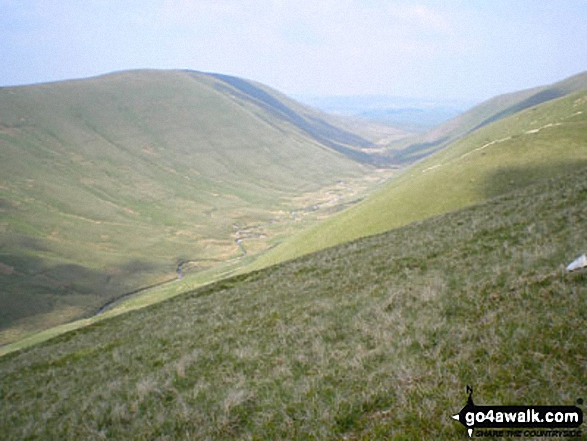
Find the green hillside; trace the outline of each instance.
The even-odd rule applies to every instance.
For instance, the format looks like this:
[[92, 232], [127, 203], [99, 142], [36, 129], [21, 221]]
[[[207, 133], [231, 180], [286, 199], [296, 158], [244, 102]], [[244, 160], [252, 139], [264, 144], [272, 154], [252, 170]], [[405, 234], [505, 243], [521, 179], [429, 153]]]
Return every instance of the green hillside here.
[[[578, 170], [519, 189], [490, 201], [317, 253], [260, 271], [232, 278], [155, 305], [72, 332], [0, 359], [0, 432], [5, 440], [36, 439], [340, 439], [443, 440], [468, 439], [463, 427], [450, 418], [466, 403], [465, 385], [473, 386], [477, 405], [572, 405], [587, 395], [585, 372], [587, 348], [587, 273], [566, 273], [563, 267], [587, 249], [587, 167]], [[581, 118], [570, 116], [567, 124], [581, 124]], [[551, 127], [534, 133], [544, 137]]]
[[134, 289], [176, 278], [176, 266], [184, 260], [201, 270], [245, 253], [237, 241], [242, 230], [261, 224], [269, 225], [260, 237], [268, 237], [257, 249], [268, 248], [278, 221], [293, 208], [293, 199], [345, 179], [359, 178], [372, 169], [364, 164], [374, 160], [362, 151], [373, 143], [343, 128], [316, 111], [304, 107], [260, 84], [232, 77], [187, 71], [130, 71], [88, 79], [0, 89], [0, 321], [0, 343], [20, 337], [23, 332], [43, 328], [92, 313], [109, 300]]
[[390, 160], [397, 163], [410, 163], [423, 158], [434, 152], [441, 150], [453, 142], [487, 125], [500, 120], [534, 106], [581, 91], [587, 90], [587, 72], [583, 72], [553, 84], [502, 95], [492, 98], [469, 110], [423, 135], [393, 142]]
[[402, 175], [392, 181], [383, 189], [359, 204], [287, 240], [261, 257], [256, 264], [258, 268], [361, 237], [386, 231], [419, 220], [474, 204], [543, 179], [567, 174], [587, 164], [587, 92], [585, 91], [545, 103], [483, 127], [452, 144], [447, 148], [405, 170]]

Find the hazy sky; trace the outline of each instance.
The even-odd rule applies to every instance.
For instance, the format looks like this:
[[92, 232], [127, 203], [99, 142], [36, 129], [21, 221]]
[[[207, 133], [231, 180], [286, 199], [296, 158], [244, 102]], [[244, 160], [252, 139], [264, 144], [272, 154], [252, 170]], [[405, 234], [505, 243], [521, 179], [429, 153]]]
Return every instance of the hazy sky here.
[[0, 86], [24, 84], [90, 76], [120, 70], [140, 68], [182, 68], [236, 75], [262, 82], [289, 94], [324, 95], [381, 94], [411, 97], [451, 98], [481, 100], [494, 95], [553, 82], [587, 69], [587, 0], [474, 0], [432, 1], [326, 0], [0, 0]]

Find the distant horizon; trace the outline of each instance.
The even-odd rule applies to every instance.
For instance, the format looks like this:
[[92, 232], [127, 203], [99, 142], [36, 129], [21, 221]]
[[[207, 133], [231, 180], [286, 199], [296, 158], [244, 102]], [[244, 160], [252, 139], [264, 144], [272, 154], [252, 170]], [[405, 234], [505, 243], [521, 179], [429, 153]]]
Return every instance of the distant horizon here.
[[[502, 92], [485, 99], [476, 99], [453, 97], [444, 97], [438, 98], [427, 96], [408, 96], [387, 94], [383, 93], [347, 94], [339, 94], [335, 95], [329, 94], [294, 94], [281, 90], [270, 84], [264, 83], [254, 78], [240, 77], [247, 80], [261, 83], [278, 91], [293, 99], [303, 103], [312, 105], [314, 101], [322, 100], [355, 99], [377, 99], [405, 101], [408, 102], [403, 106], [399, 106], [396, 108], [408, 108], [415, 103], [427, 104], [433, 107], [438, 106], [442, 106], [465, 109], [474, 106], [494, 97], [507, 94], [552, 84], [583, 73], [587, 73], [587, 69], [553, 81], [549, 83], [539, 84], [522, 89], [511, 90]], [[153, 68], [146, 67], [140, 68], [123, 69], [84, 76], [19, 84], [0, 85], [0, 89], [5, 88], [36, 86], [40, 85], [71, 81], [80, 81], [128, 72], [153, 71], [192, 71], [207, 74], [219, 74], [231, 76], [237, 76], [220, 72], [212, 72], [186, 68]]]
[[327, 94], [290, 94], [275, 87], [273, 85], [261, 82], [254, 78], [241, 77], [221, 72], [214, 72], [185, 68], [146, 68], [135, 68], [118, 70], [85, 76], [43, 81], [32, 83], [16, 84], [0, 85], [0, 88], [23, 87], [71, 81], [80, 81], [128, 72], [155, 71], [165, 72], [182, 71], [190, 71], [208, 74], [217, 74], [238, 77], [247, 80], [261, 83], [278, 91], [285, 94], [291, 98], [302, 101], [316, 99], [331, 99], [350, 98], [363, 99], [368, 97], [415, 101], [427, 101], [449, 103], [447, 102], [462, 103], [471, 103], [478, 102], [477, 100], [461, 99], [457, 97], [453, 98], [438, 98], [422, 96], [410, 96], [394, 95], [382, 93], [350, 94], [339, 94], [335, 95]]
[[252, 0], [244, 5], [236, 0], [134, 0], [122, 3], [110, 0], [44, 2], [40, 0], [6, 0], [0, 4], [0, 87], [20, 86], [92, 77], [115, 72], [140, 69], [191, 70], [220, 73], [257, 81], [291, 96], [392, 96], [439, 100], [483, 101], [494, 96], [552, 83], [587, 70], [587, 47], [579, 42], [587, 40], [587, 4], [581, 0], [560, 2], [522, 0], [515, 2], [503, 0], [468, 2], [464, 0], [399, 0], [391, 4], [382, 0], [327, 0], [318, 3], [307, 0], [290, 1]]

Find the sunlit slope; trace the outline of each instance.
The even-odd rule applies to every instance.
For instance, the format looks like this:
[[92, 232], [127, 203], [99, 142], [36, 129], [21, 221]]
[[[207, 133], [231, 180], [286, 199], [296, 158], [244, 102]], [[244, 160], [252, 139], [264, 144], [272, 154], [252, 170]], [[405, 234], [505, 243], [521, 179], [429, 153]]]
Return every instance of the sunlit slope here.
[[563, 175], [587, 164], [587, 92], [582, 92], [550, 102], [542, 104], [480, 129], [427, 159], [411, 167], [380, 191], [361, 203], [290, 239], [261, 257], [256, 265], [261, 266], [281, 261], [357, 238], [374, 234], [429, 217], [470, 205], [516, 189], [542, 179]]
[[478, 105], [423, 135], [409, 140], [398, 142], [399, 151], [394, 153], [394, 161], [402, 163], [409, 163], [422, 158], [449, 145], [456, 140], [471, 133], [479, 128], [508, 117], [531, 107], [581, 91], [587, 90], [587, 72], [583, 72], [553, 84], [501, 95], [490, 99]]
[[564, 267], [587, 248], [587, 167], [580, 172], [531, 185], [484, 203], [323, 251], [260, 271], [225, 280], [147, 308], [95, 324], [0, 358], [0, 432], [5, 440], [40, 439], [169, 439], [176, 440], [225, 439], [254, 439], [467, 440], [466, 429], [450, 417], [466, 405], [466, 385], [473, 386], [475, 402], [496, 405], [572, 405], [587, 394], [585, 367], [587, 351], [587, 272], [566, 273]]
[[89, 79], [0, 89], [0, 329], [33, 315], [47, 326], [87, 313], [113, 296], [175, 275], [175, 265], [183, 259], [201, 261], [203, 265], [241, 255], [232, 235], [236, 228], [254, 220], [271, 221], [273, 211], [280, 210], [290, 197], [365, 172], [365, 166], [343, 154], [347, 145], [360, 147], [370, 142], [321, 120], [320, 114], [299, 106], [269, 88], [242, 79], [183, 71], [130, 71]]

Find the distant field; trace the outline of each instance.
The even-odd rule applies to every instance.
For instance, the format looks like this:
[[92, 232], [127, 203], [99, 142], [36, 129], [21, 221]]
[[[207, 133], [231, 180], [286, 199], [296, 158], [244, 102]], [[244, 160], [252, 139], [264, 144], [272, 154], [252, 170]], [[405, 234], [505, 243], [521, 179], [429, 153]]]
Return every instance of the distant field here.
[[296, 96], [295, 98], [302, 102], [331, 114], [362, 118], [385, 124], [391, 127], [417, 133], [425, 132], [459, 115], [474, 105], [473, 101], [446, 100], [400, 97], [381, 95], [356, 95], [346, 96]]
[[230, 278], [153, 306], [104, 321], [0, 358], [0, 431], [4, 439], [339, 439], [445, 440], [466, 439], [464, 428], [450, 417], [466, 404], [465, 385], [474, 386], [476, 403], [572, 405], [587, 394], [585, 371], [587, 348], [587, 273], [566, 273], [564, 267], [587, 249], [587, 166], [551, 179], [544, 179], [486, 202], [255, 272]]
[[411, 167], [381, 190], [361, 203], [287, 240], [282, 244], [261, 256], [256, 264], [258, 268], [361, 237], [379, 233], [419, 220], [474, 204], [544, 179], [568, 174], [587, 165], [587, 92], [581, 92], [560, 99], [545, 103], [484, 127], [452, 144], [447, 148]]

